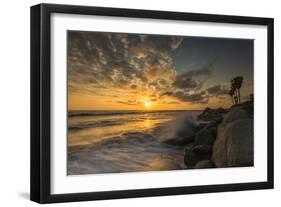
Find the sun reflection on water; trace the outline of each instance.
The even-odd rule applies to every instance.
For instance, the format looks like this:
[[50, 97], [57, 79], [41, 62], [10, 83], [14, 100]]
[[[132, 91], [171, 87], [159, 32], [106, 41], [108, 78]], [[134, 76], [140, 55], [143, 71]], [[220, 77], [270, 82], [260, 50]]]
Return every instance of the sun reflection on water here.
[[[68, 146], [82, 145], [93, 144], [109, 138], [115, 137], [119, 137], [121, 135], [125, 133], [136, 132], [147, 132], [152, 129], [161, 124], [170, 120], [170, 117], [161, 118], [155, 119], [155, 114], [143, 115], [144, 114], [136, 115], [121, 115], [125, 118], [121, 119], [116, 119], [118, 124], [114, 125], [106, 126], [107, 125], [102, 126], [86, 127], [81, 130], [74, 130], [68, 133]], [[98, 118], [101, 122], [110, 121], [115, 120], [111, 117], [107, 116], [101, 117], [93, 117], [96, 119], [92, 122], [96, 123]], [[71, 118], [78, 123], [84, 121], [88, 124], [92, 120], [85, 120], [85, 117]]]
[[144, 122], [144, 127], [147, 128], [151, 128], [151, 120], [149, 119], [145, 119]]

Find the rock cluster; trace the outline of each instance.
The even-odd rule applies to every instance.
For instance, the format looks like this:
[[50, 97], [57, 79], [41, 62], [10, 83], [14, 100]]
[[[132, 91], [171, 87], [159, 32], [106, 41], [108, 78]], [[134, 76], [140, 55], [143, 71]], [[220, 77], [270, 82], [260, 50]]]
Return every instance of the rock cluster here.
[[253, 150], [253, 120], [246, 111], [241, 108], [233, 108], [225, 117], [222, 123], [218, 127], [218, 132], [216, 140], [213, 146], [213, 150], [212, 159], [217, 167], [236, 167], [253, 166], [254, 155]]
[[228, 110], [222, 108], [214, 109], [206, 108], [198, 117], [199, 120], [205, 121], [209, 121], [218, 122], [222, 121], [223, 117], [223, 113], [224, 115]]
[[[197, 169], [221, 167], [234, 167], [253, 166], [253, 115], [251, 112], [254, 110], [249, 110], [250, 104], [245, 105], [241, 104], [240, 105], [229, 109], [222, 109], [224, 108], [214, 109], [207, 108], [198, 116], [198, 120], [203, 122], [197, 126], [194, 127], [194, 134], [188, 137], [167, 140], [166, 143], [177, 145], [185, 146], [184, 163], [187, 168], [192, 169]], [[247, 106], [247, 110], [243, 109]]]
[[197, 168], [195, 169], [211, 168], [215, 167], [215, 165], [211, 159], [212, 157], [212, 153], [213, 149], [212, 147], [215, 141], [216, 137], [217, 130], [216, 123], [214, 122], [210, 122], [212, 123], [205, 124], [196, 134], [194, 138], [194, 142], [189, 146], [185, 148], [184, 162], [188, 169], [189, 168]]

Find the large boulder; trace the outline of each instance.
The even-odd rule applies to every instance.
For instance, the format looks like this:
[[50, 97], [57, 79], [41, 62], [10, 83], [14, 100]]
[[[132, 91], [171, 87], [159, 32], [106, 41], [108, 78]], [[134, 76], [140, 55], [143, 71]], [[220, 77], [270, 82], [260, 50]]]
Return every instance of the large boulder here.
[[232, 122], [236, 120], [242, 119], [249, 118], [249, 115], [246, 111], [239, 107], [235, 107], [237, 108], [232, 108], [224, 117], [223, 121], [222, 122], [223, 125], [225, 125]]
[[171, 138], [164, 141], [164, 143], [179, 146], [186, 145], [192, 143], [194, 140], [194, 135], [191, 135], [193, 136], [183, 137]]
[[210, 145], [197, 145], [193, 147], [193, 151], [197, 154], [211, 154], [212, 152], [212, 146]]
[[217, 127], [212, 123], [206, 126], [198, 132], [197, 133], [195, 137], [194, 144], [197, 145], [212, 145], [214, 143], [216, 135]]
[[190, 146], [185, 149], [184, 162], [187, 167], [194, 167], [196, 163], [202, 160], [206, 160], [211, 159], [212, 151], [212, 146], [208, 145], [197, 145], [195, 146]]
[[234, 167], [253, 166], [254, 153], [253, 150], [253, 119], [242, 119], [244, 120], [239, 120], [234, 122], [230, 128], [231, 132], [229, 132], [229, 136], [230, 136], [227, 143], [227, 150], [228, 166]]
[[208, 123], [206, 122], [204, 123], [200, 123], [195, 127], [194, 128], [194, 132], [197, 133], [198, 132], [208, 125]]
[[214, 163], [210, 160], [202, 160], [198, 162], [197, 162], [194, 168], [196, 169], [200, 169], [213, 168], [215, 167]]
[[218, 127], [216, 140], [215, 141], [213, 147], [212, 159], [217, 167], [226, 167], [228, 166], [227, 162], [226, 151], [226, 146], [227, 140], [225, 135], [228, 128], [221, 124]]
[[[217, 167], [234, 167], [253, 166], [253, 119], [245, 118], [243, 119], [236, 119], [235, 121], [229, 122], [226, 124], [224, 119], [223, 123], [218, 128], [218, 133], [217, 138], [213, 146], [213, 150], [212, 159]], [[229, 117], [228, 121], [231, 119]], [[231, 117], [234, 118], [234, 115]]]
[[193, 147], [193, 151], [196, 155], [198, 159], [198, 160], [202, 160], [211, 159], [212, 153], [212, 146], [208, 145], [198, 145]]
[[185, 165], [189, 168], [193, 167], [198, 161], [199, 161], [197, 156], [193, 150], [193, 147], [187, 147], [185, 150], [184, 161]]

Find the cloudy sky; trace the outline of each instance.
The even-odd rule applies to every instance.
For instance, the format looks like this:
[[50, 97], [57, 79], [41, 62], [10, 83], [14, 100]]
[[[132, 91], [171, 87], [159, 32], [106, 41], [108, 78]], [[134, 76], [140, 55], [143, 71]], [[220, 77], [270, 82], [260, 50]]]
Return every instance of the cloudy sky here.
[[228, 107], [232, 104], [228, 92], [230, 88], [230, 80], [236, 76], [243, 76], [244, 80], [241, 90], [242, 100], [246, 100], [247, 96], [253, 92], [253, 40], [192, 37], [187, 37], [156, 35], [93, 32], [68, 31], [67, 35], [68, 53], [67, 67], [68, 75], [68, 110], [142, 110], [146, 109], [155, 110], [189, 110], [203, 109], [207, 107]]

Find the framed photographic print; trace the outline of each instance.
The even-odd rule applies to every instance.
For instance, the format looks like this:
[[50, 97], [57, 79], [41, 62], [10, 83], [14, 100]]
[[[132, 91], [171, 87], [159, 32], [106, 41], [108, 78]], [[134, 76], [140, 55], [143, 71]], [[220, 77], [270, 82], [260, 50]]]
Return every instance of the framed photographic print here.
[[41, 4], [31, 7], [31, 200], [42, 203], [94, 200], [216, 192], [273, 188], [273, 19], [269, 18], [234, 16], [109, 8], [45, 4]]

